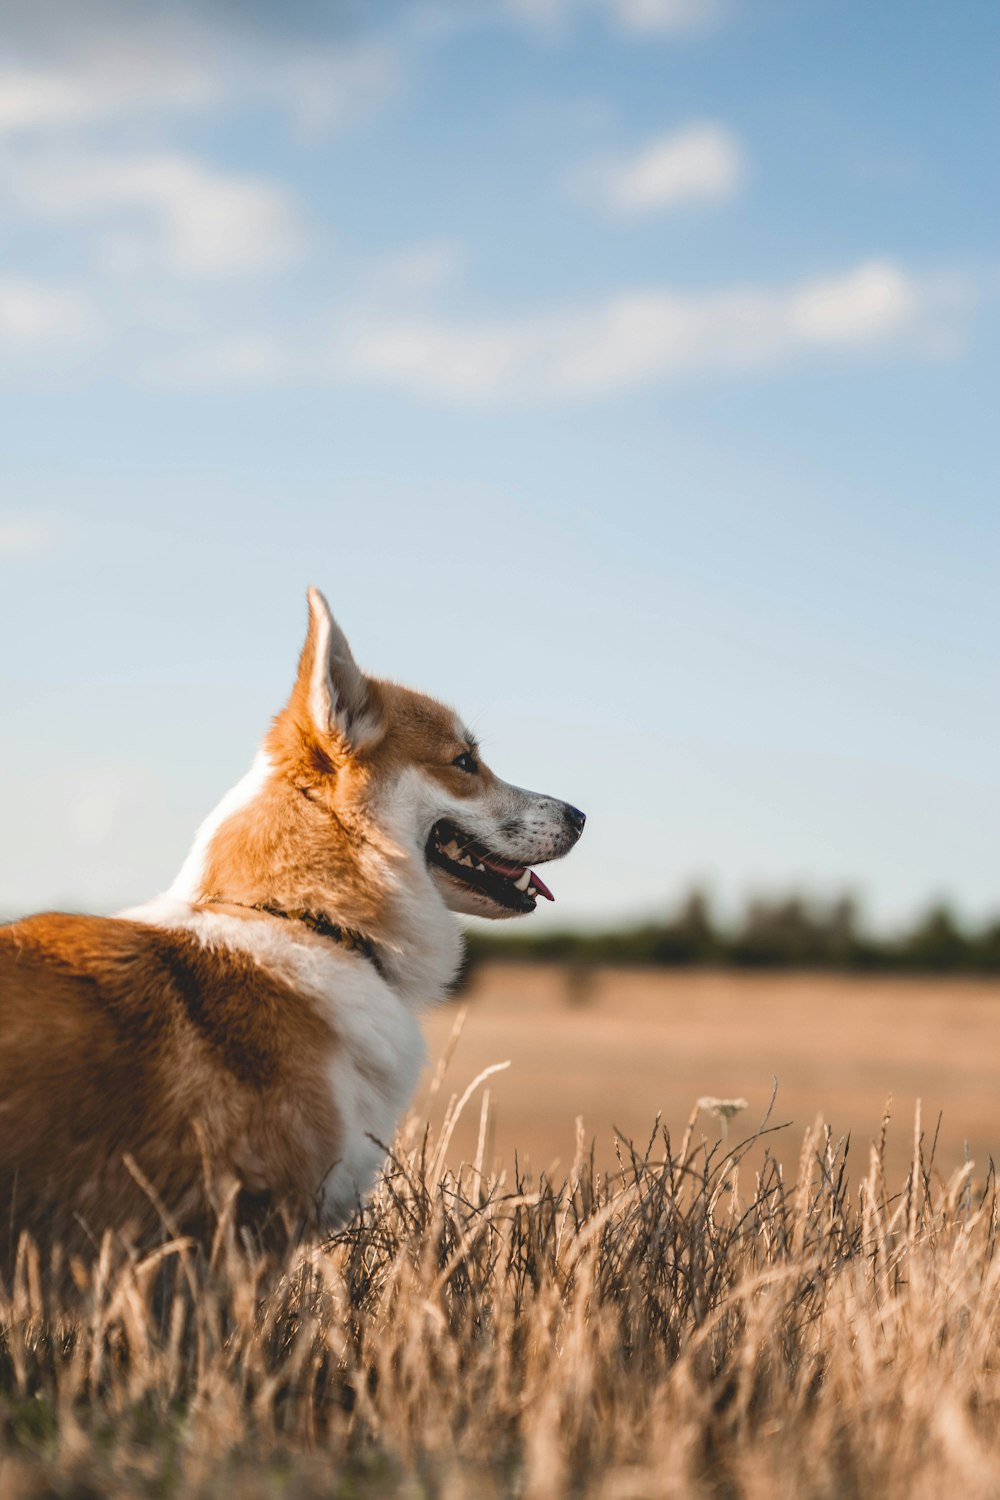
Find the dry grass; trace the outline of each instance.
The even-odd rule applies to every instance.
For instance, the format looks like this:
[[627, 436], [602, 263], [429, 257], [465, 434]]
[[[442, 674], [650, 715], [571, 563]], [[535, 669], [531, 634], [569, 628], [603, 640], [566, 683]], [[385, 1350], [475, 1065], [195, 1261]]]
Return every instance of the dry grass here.
[[998, 1200], [992, 1179], [973, 1189], [970, 1167], [940, 1184], [917, 1123], [906, 1179], [886, 1183], [884, 1140], [849, 1180], [842, 1148], [818, 1125], [805, 1136], [794, 1181], [765, 1153], [769, 1135], [730, 1148], [703, 1145], [695, 1128], [676, 1140], [659, 1131], [600, 1176], [583, 1145], [564, 1183], [487, 1173], [481, 1158], [455, 1174], [445, 1167], [454, 1108], [434, 1142], [413, 1122], [373, 1203], [329, 1245], [303, 1247], [283, 1265], [268, 1265], [236, 1240], [224, 1210], [210, 1258], [174, 1242], [138, 1258], [106, 1242], [92, 1267], [76, 1266], [70, 1289], [51, 1293], [28, 1246], [0, 1310], [0, 1493], [8, 1500], [31, 1496], [415, 1497], [636, 1500], [685, 1497], [935, 1499], [950, 1492], [969, 1500], [1000, 1494]]
[[[602, 969], [587, 973], [550, 965], [491, 965], [477, 973], [453, 1068], [461, 1079], [500, 1059], [511, 1059], [510, 1069], [489, 1081], [495, 1121], [493, 1139], [498, 1160], [510, 1162], [515, 1151], [537, 1171], [559, 1161], [558, 1176], [565, 1175], [574, 1157], [576, 1117], [582, 1115], [601, 1167], [613, 1166], [613, 1131], [639, 1139], [657, 1113], [678, 1137], [693, 1100], [704, 1095], [748, 1098], [750, 1117], [762, 1117], [776, 1076], [781, 1080], [776, 1115], [795, 1127], [770, 1141], [787, 1174], [794, 1175], [803, 1131], [821, 1113], [838, 1135], [849, 1134], [862, 1160], [878, 1130], [884, 1102], [891, 1093], [895, 1119], [911, 1119], [919, 1098], [930, 1133], [940, 1128], [938, 1161], [945, 1173], [962, 1164], [967, 1149], [982, 1176], [991, 1155], [1000, 1160], [997, 1060], [1000, 1056], [1000, 980], [683, 970], [665, 971]], [[885, 1163], [891, 1179], [903, 1180], [910, 1155], [906, 1128], [890, 1132]], [[455, 1133], [452, 1160], [471, 1157], [476, 1150], [478, 1119], [470, 1115]], [[439, 1010], [427, 1026], [433, 1058], [446, 1046], [455, 1015]]]

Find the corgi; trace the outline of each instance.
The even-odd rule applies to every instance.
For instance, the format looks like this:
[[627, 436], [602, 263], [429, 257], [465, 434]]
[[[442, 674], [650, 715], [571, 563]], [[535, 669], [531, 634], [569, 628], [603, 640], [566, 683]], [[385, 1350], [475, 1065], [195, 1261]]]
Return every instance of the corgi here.
[[242, 1223], [333, 1229], [348, 1219], [372, 1183], [426, 1059], [419, 1011], [445, 995], [460, 965], [462, 940], [455, 913], [503, 919], [526, 914], [551, 893], [531, 866], [565, 856], [583, 833], [584, 813], [563, 801], [506, 784], [485, 765], [474, 737], [451, 709], [423, 694], [362, 673], [321, 592], [310, 588], [308, 630], [290, 700], [274, 720], [250, 770], [203, 823], [178, 877], [165, 895], [112, 918], [45, 913], [0, 928], [0, 1257], [9, 1263], [23, 1229], [45, 1244], [93, 1245], [109, 1227], [138, 1239], [159, 1231], [207, 1235], [219, 1184], [233, 1184]]

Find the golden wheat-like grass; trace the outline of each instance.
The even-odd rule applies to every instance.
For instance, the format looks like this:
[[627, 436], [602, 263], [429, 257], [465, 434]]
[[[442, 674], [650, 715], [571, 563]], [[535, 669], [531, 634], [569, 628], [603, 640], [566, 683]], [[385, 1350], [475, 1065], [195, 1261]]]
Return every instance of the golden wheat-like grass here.
[[795, 1183], [766, 1155], [767, 1129], [732, 1149], [704, 1142], [694, 1116], [681, 1143], [658, 1131], [639, 1148], [622, 1149], [617, 1173], [599, 1178], [582, 1144], [566, 1182], [490, 1174], [478, 1163], [448, 1171], [449, 1124], [434, 1142], [411, 1124], [373, 1201], [330, 1243], [302, 1246], [277, 1265], [239, 1241], [224, 1204], [212, 1254], [170, 1239], [142, 1255], [106, 1240], [90, 1264], [50, 1269], [23, 1243], [13, 1284], [0, 1298], [0, 1493], [8, 1500], [32, 1496], [422, 1497], [629, 1500], [699, 1497], [806, 1500], [853, 1496], [882, 1500], [975, 1500], [1000, 1494], [997, 1202], [993, 1179], [973, 1185], [970, 1166], [944, 1183], [926, 1158], [918, 1118], [911, 1171], [903, 1183], [884, 1182], [884, 1134], [852, 1181], [843, 1149], [819, 1122], [806, 1136]]

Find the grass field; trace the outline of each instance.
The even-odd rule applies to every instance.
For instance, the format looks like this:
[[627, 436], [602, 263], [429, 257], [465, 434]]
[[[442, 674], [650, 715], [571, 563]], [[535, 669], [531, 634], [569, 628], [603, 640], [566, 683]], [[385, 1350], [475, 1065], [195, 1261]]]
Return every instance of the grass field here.
[[[138, 1252], [106, 1239], [91, 1262], [45, 1267], [24, 1243], [12, 1286], [0, 1290], [0, 1495], [5, 1500], [95, 1500], [111, 1494], [153, 1500], [273, 1500], [940, 1500], [994, 1500], [1000, 1492], [1000, 1204], [983, 1158], [959, 1167], [962, 1132], [987, 1147], [992, 1129], [988, 1088], [1000, 1007], [996, 987], [682, 975], [600, 975], [585, 989], [545, 970], [491, 970], [479, 976], [462, 1037], [428, 1102], [434, 1125], [412, 1116], [374, 1199], [342, 1234], [269, 1262], [237, 1238], [227, 1198], [210, 1253], [176, 1240]], [[712, 1120], [688, 1114], [694, 1096], [742, 1092], [752, 1104], [720, 1146]], [[764, 1113], [772, 1070], [784, 1075], [776, 1119], [796, 1114], [796, 1127], [737, 1145], [740, 1121]], [[913, 1091], [946, 1113], [935, 1167], [911, 1113]], [[513, 1067], [480, 1083], [459, 1116], [444, 1101], [480, 1067], [509, 1057]], [[574, 1119], [581, 1111], [600, 1141], [635, 1124], [639, 1148], [600, 1146], [593, 1163]], [[444, 1048], [457, 1012], [452, 1006], [431, 1021], [434, 1048]], [[885, 1132], [879, 1105], [893, 1087], [902, 1117]], [[481, 1100], [487, 1086], [499, 1110], [493, 1146]], [[526, 1143], [535, 1169], [513, 1168], [510, 1142]], [[660, 1106], [671, 1129], [650, 1139], [651, 1113]], [[858, 1121], [849, 1160], [837, 1136]], [[557, 1151], [563, 1163], [552, 1178], [537, 1170]], [[836, 1125], [809, 1124], [822, 1105]]]
[[[587, 977], [556, 966], [490, 964], [478, 972], [466, 998], [470, 1003], [442, 1093], [461, 1088], [485, 1066], [510, 1059], [510, 1069], [489, 1079], [492, 1147], [500, 1161], [509, 1161], [515, 1148], [536, 1169], [573, 1161], [577, 1116], [582, 1116], [588, 1140], [595, 1137], [598, 1163], [612, 1163], [614, 1127], [633, 1140], [647, 1136], [657, 1112], [676, 1135], [683, 1129], [693, 1104], [701, 1096], [745, 1097], [750, 1107], [730, 1128], [733, 1138], [759, 1124], [778, 1078], [773, 1121], [793, 1121], [793, 1128], [770, 1140], [771, 1151], [788, 1167], [796, 1163], [803, 1131], [820, 1113], [838, 1136], [849, 1133], [860, 1170], [867, 1169], [869, 1141], [878, 1134], [887, 1095], [898, 1127], [889, 1136], [887, 1167], [896, 1176], [906, 1171], [916, 1099], [921, 1099], [924, 1128], [932, 1138], [941, 1115], [937, 1160], [945, 1172], [964, 1164], [966, 1142], [978, 1176], [985, 1176], [990, 1155], [1000, 1157], [1000, 982], [993, 980], [875, 977], [730, 972], [598, 970]], [[433, 1014], [427, 1025], [432, 1058], [440, 1058], [456, 1022], [455, 1006]], [[455, 1134], [453, 1160], [471, 1159], [477, 1149], [479, 1109], [470, 1109]], [[718, 1130], [707, 1116], [701, 1123], [712, 1137]]]

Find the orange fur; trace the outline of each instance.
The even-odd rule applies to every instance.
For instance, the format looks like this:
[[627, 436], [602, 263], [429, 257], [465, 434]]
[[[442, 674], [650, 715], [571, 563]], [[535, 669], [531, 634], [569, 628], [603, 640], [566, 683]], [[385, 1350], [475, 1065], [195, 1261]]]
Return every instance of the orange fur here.
[[[22, 1227], [41, 1239], [80, 1243], [111, 1225], [146, 1234], [159, 1224], [158, 1210], [123, 1160], [127, 1153], [180, 1227], [197, 1230], [206, 1220], [203, 1152], [217, 1181], [235, 1178], [302, 1216], [337, 1150], [337, 1124], [320, 1064], [333, 1039], [321, 1016], [242, 954], [212, 952], [191, 936], [120, 920], [46, 914], [0, 929], [0, 983], [3, 1035], [0, 1051], [0, 1244], [9, 1257]], [[302, 1149], [309, 1143], [324, 1142], [323, 1160]]]
[[[432, 825], [405, 797], [438, 800], [450, 816], [493, 803], [539, 860], [564, 854], [579, 835], [583, 816], [560, 802], [506, 786], [479, 763], [474, 776], [454, 766], [455, 758], [474, 751], [451, 710], [420, 693], [361, 675], [321, 596], [310, 592], [310, 626], [290, 699], [264, 739], [264, 759], [209, 821], [169, 897], [120, 919], [43, 914], [0, 930], [0, 1262], [9, 1264], [22, 1228], [43, 1241], [82, 1245], [112, 1226], [143, 1237], [164, 1222], [203, 1235], [215, 1185], [239, 1181], [244, 1216], [259, 1221], [271, 1211], [296, 1224], [342, 1220], [377, 1165], [376, 1131], [388, 1139], [419, 1071], [424, 1049], [411, 1008], [443, 992], [460, 959], [455, 882], [431, 874], [424, 844]], [[367, 958], [261, 908], [315, 913], [365, 936]], [[395, 826], [407, 808], [414, 826]]]
[[[455, 737], [452, 712], [427, 696], [391, 683], [368, 678], [369, 697], [383, 729], [375, 745], [349, 752], [328, 736], [319, 736], [304, 707], [303, 673], [311, 668], [311, 658], [305, 654], [290, 705], [277, 717], [264, 743], [276, 772], [262, 797], [229, 820], [212, 841], [206, 866], [204, 893], [209, 900], [328, 910], [333, 902], [342, 921], [390, 944], [395, 939], [391, 905], [384, 886], [366, 870], [363, 855], [374, 836], [370, 807], [374, 794], [405, 766], [423, 767], [458, 797], [480, 790], [449, 763], [467, 746]], [[482, 767], [485, 785], [492, 783], [492, 772]]]

